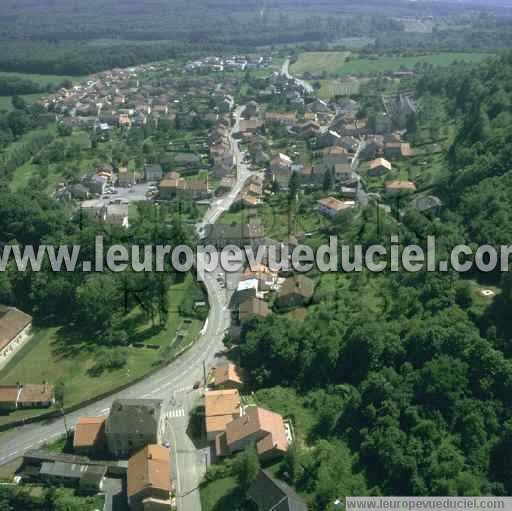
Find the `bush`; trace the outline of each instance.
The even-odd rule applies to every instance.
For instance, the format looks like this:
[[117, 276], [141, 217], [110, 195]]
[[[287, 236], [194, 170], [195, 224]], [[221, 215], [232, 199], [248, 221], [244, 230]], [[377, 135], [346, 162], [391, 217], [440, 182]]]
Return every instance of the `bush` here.
[[205, 320], [208, 314], [208, 307], [195, 308], [195, 302], [203, 302], [207, 303], [207, 297], [204, 290], [198, 282], [193, 279], [188, 279], [188, 280], [183, 299], [179, 307], [179, 311], [182, 316], [201, 320]]
[[214, 465], [210, 465], [207, 470], [205, 477], [206, 481], [210, 482], [225, 478], [230, 477], [235, 475], [235, 466], [236, 458], [231, 459], [225, 459], [222, 463]]
[[115, 348], [113, 349], [104, 349], [99, 352], [94, 366], [89, 371], [90, 375], [97, 377], [106, 371], [110, 371], [120, 369], [126, 365], [128, 357], [128, 353], [126, 349], [122, 348]]

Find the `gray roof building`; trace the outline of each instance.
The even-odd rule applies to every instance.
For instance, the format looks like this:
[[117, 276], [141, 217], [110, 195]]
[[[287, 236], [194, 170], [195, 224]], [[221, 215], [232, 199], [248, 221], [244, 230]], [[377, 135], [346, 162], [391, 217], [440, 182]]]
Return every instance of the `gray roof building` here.
[[283, 482], [272, 477], [269, 471], [261, 470], [256, 479], [248, 490], [248, 497], [257, 505], [258, 511], [307, 511], [307, 506], [294, 491], [294, 490]]
[[161, 429], [162, 401], [149, 399], [120, 399], [113, 402], [106, 424], [105, 431], [107, 439], [107, 444], [111, 453], [118, 457], [128, 456], [144, 447], [146, 444], [156, 444], [160, 443], [161, 437]]

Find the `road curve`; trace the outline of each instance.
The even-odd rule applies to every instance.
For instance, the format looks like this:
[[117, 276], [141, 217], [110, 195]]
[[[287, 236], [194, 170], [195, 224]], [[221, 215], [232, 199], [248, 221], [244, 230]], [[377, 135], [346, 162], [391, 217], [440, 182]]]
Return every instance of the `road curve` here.
[[[205, 274], [204, 283], [208, 294], [210, 307], [208, 318], [199, 338], [192, 347], [170, 364], [143, 380], [107, 398], [102, 399], [90, 405], [56, 419], [26, 425], [2, 435], [0, 446], [0, 465], [7, 463], [23, 455], [25, 451], [56, 440], [66, 434], [66, 428], [72, 428], [80, 416], [94, 416], [107, 414], [113, 401], [120, 398], [155, 398], [168, 400], [170, 396], [187, 388], [192, 388], [195, 382], [202, 379], [204, 364], [208, 368], [214, 364], [217, 355], [224, 349], [223, 342], [224, 335], [230, 324], [230, 312], [227, 307], [228, 293], [219, 284], [216, 279], [216, 273]], [[232, 137], [239, 129], [240, 116], [243, 109], [239, 107], [235, 112], [235, 124], [231, 133], [237, 166], [237, 182], [232, 192], [222, 199], [213, 202], [205, 217], [198, 225], [198, 230], [202, 229], [206, 223], [213, 223], [231, 206], [238, 192], [251, 174], [243, 161], [243, 157], [236, 140]], [[200, 511], [201, 507], [197, 487], [200, 481], [201, 474], [192, 475], [189, 474], [182, 479], [178, 476], [178, 507], [184, 511]], [[178, 473], [181, 467], [178, 459]], [[194, 477], [199, 480], [191, 481]]]

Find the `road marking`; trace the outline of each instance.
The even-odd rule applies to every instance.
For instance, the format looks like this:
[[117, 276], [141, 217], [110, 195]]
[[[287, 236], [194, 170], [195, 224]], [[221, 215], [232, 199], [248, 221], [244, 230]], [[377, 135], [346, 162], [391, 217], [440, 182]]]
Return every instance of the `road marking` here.
[[[174, 371], [181, 371], [178, 376], [170, 377], [168, 372], [164, 373], [152, 383], [153, 389], [142, 397], [147, 397], [161, 393], [165, 390], [186, 381], [185, 376], [201, 366], [201, 361], [205, 358], [209, 366], [214, 354], [220, 349], [216, 342], [208, 342], [201, 352], [195, 354], [194, 358], [189, 357], [185, 363], [172, 366]], [[211, 215], [206, 214], [205, 218], [211, 217], [210, 223], [214, 222], [228, 207], [250, 176], [245, 165], [239, 162], [241, 155], [237, 154], [237, 186], [216, 211]], [[0, 464], [22, 451], [44, 444], [47, 439], [65, 435], [64, 431], [51, 435], [42, 440], [21, 445], [20, 450], [14, 451], [0, 459]], [[210, 337], [215, 341], [220, 331], [219, 326], [209, 325], [207, 320], [199, 338]], [[224, 291], [216, 289], [215, 282], [207, 282], [208, 292], [219, 299], [223, 299]], [[181, 501], [181, 481], [179, 464], [177, 462], [177, 483], [178, 497]], [[171, 410], [173, 418], [185, 417], [186, 413], [184, 409]], [[225, 315], [220, 310], [219, 318], [208, 316], [213, 322], [225, 322]], [[137, 392], [135, 384], [129, 391], [130, 395]], [[170, 427], [171, 434], [176, 441], [175, 431]], [[99, 413], [107, 413], [111, 408], [106, 408]], [[236, 151], [241, 152], [239, 147], [235, 140]], [[192, 387], [179, 389], [185, 391]], [[182, 371], [183, 365], [188, 367]], [[158, 383], [162, 386], [155, 388]], [[211, 339], [203, 339], [209, 341]]]
[[169, 427], [172, 438], [172, 445], [174, 446], [174, 450], [176, 453], [176, 484], [177, 488], [176, 497], [180, 500], [180, 504], [178, 507], [180, 510], [181, 506], [181, 482], [180, 467], [178, 458], [177, 453], [177, 449], [176, 436], [173, 427]]
[[173, 409], [168, 412], [167, 415], [168, 418], [176, 418], [185, 417], [185, 412], [184, 408], [179, 408], [177, 409]]

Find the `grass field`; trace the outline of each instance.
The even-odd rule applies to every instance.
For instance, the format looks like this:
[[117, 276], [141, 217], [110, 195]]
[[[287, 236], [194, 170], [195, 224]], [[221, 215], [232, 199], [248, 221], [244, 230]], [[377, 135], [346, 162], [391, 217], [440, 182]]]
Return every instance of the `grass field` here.
[[321, 99], [328, 100], [338, 95], [341, 96], [349, 96], [358, 94], [360, 89], [360, 82], [355, 79], [353, 80], [320, 80], [321, 87], [318, 91], [318, 95]]
[[237, 483], [234, 477], [226, 477], [201, 486], [201, 506], [203, 511], [223, 511], [229, 509], [238, 509], [243, 502], [243, 500], [238, 491]]
[[[0, 110], [10, 111], [13, 109], [12, 102], [12, 96], [0, 96]], [[42, 93], [37, 93], [35, 94], [21, 95], [20, 97], [24, 99], [28, 103], [30, 104], [35, 102], [48, 94]]]
[[[159, 349], [128, 347], [128, 361], [125, 367], [117, 370], [108, 371], [97, 377], [91, 375], [90, 370], [95, 364], [96, 351], [89, 339], [77, 338], [76, 333], [64, 327], [41, 328], [34, 331], [34, 339], [23, 348], [0, 374], [0, 384], [13, 384], [17, 382], [38, 383], [47, 381], [53, 384], [60, 380], [64, 382], [65, 393], [64, 404], [69, 406], [94, 397], [131, 381], [145, 374], [165, 359], [170, 359], [197, 337], [202, 325], [199, 320], [192, 319], [190, 323], [185, 324], [178, 311], [178, 307], [188, 292], [190, 280], [172, 286], [169, 295], [170, 310], [167, 324], [162, 330], [156, 330], [140, 311], [134, 311], [127, 319], [127, 330], [130, 336], [130, 342], [143, 342], [147, 345], [158, 345]], [[0, 416], [0, 424], [43, 413], [46, 410], [25, 410], [13, 412], [9, 415]], [[184, 335], [177, 336], [177, 331]]]
[[356, 58], [347, 61], [348, 52], [309, 52], [300, 54], [298, 61], [291, 68], [291, 72], [297, 74], [307, 73], [318, 74], [327, 73], [327, 77], [339, 77], [349, 75], [365, 75], [382, 72], [399, 70], [403, 67], [412, 68], [418, 63], [424, 63], [436, 66], [446, 66], [456, 61], [462, 61], [472, 63], [477, 63], [488, 57], [488, 53], [460, 53], [452, 52], [440, 53], [411, 57], [390, 57]]
[[[80, 158], [73, 161], [72, 165], [77, 168], [78, 178], [91, 170], [96, 160], [91, 152], [85, 152], [90, 145], [90, 137], [85, 131], [74, 132], [72, 136], [61, 140], [69, 144], [74, 143], [78, 144], [84, 151], [80, 154]], [[15, 169], [10, 182], [11, 189], [15, 191], [19, 190], [27, 185], [32, 177], [35, 177], [41, 170], [39, 165], [33, 164], [31, 160]], [[47, 184], [46, 191], [53, 192], [60, 181], [65, 181], [61, 171], [63, 167], [62, 162], [59, 164], [48, 164]], [[55, 125], [51, 125], [46, 128], [38, 131], [52, 133], [56, 132]], [[33, 132], [29, 132], [16, 144], [21, 144], [32, 136]], [[66, 162], [67, 166], [72, 162]]]
[[[41, 85], [45, 85], [52, 84], [57, 85], [66, 80], [70, 80], [75, 84], [80, 82], [86, 79], [86, 77], [74, 77], [63, 75], [50, 75], [30, 74], [20, 73], [0, 72], [0, 78], [3, 76], [10, 76], [30, 80]], [[0, 96], [0, 110], [12, 111], [11, 96]], [[29, 94], [20, 96], [28, 103], [32, 103], [43, 97], [47, 96], [49, 93], [44, 93]]]
[[330, 74], [342, 68], [346, 59], [351, 54], [348, 52], [305, 52], [300, 54], [297, 62], [293, 63], [291, 67], [291, 72], [294, 74], [302, 74], [306, 72], [317, 74], [324, 72]]
[[46, 75], [26, 73], [22, 73], [0, 72], [0, 78], [3, 76], [9, 76], [16, 77], [22, 79], [30, 80], [37, 83], [42, 85], [53, 84], [57, 85], [65, 80], [70, 80], [74, 83], [77, 83], [85, 79], [87, 77], [75, 77], [64, 75]]
[[375, 38], [367, 37], [347, 37], [345, 38], [341, 38], [334, 43], [340, 45], [348, 49], [352, 50], [364, 48], [364, 47], [375, 43]]

